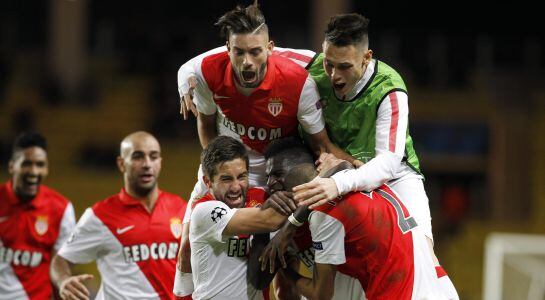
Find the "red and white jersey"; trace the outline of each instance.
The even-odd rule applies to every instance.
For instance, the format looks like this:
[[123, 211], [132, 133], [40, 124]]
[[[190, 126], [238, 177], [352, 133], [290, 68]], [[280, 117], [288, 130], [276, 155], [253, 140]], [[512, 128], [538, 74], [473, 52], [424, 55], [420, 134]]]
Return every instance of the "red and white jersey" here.
[[139, 200], [132, 198], [124, 189], [119, 193], [95, 204], [92, 208], [88, 208], [80, 219], [73, 234], [62, 247], [58, 254], [72, 263], [87, 263], [96, 260], [102, 281], [101, 286], [96, 299], [174, 299], [172, 291], [180, 237], [182, 232], [181, 219], [185, 212], [186, 204], [179, 196], [160, 191], [157, 201], [151, 213], [143, 206]]
[[0, 299], [49, 299], [52, 295], [52, 288], [49, 273], [50, 263], [53, 255], [72, 232], [75, 225], [75, 218], [73, 206], [67, 199], [55, 191], [43, 185], [40, 186], [37, 196], [28, 203], [21, 203], [13, 191], [12, 182], [9, 181], [0, 186]]
[[[247, 281], [247, 257], [250, 247], [250, 236], [226, 236], [222, 235], [224, 229], [237, 209], [231, 209], [223, 202], [214, 200], [209, 194], [196, 202], [192, 212], [189, 235], [191, 250], [191, 262], [195, 289], [192, 295], [193, 299], [224, 299], [228, 300], [259, 299], [264, 299], [264, 292], [255, 289]], [[267, 197], [264, 189], [250, 188], [247, 194], [246, 207], [252, 207], [261, 205]]]
[[424, 234], [419, 230], [413, 230], [417, 225], [395, 193], [388, 186], [384, 185], [368, 194], [360, 193], [351, 193], [340, 199], [326, 203], [313, 211], [309, 218], [316, 263], [338, 265], [338, 271], [359, 280], [369, 299], [445, 299], [440, 289], [433, 262]]
[[[306, 221], [303, 225], [296, 230], [293, 240], [297, 249], [288, 248], [288, 252], [293, 250], [300, 261], [308, 270], [310, 274], [313, 274], [314, 263], [315, 264], [313, 244], [309, 225]], [[366, 299], [364, 291], [359, 281], [354, 278], [339, 272], [337, 272], [334, 285], [335, 292], [331, 300], [361, 300]]]
[[319, 102], [320, 97], [315, 83], [306, 70], [301, 66], [311, 61], [313, 52], [307, 50], [303, 54], [286, 49], [277, 49], [275, 54], [269, 56], [267, 64], [267, 71], [261, 84], [248, 96], [241, 94], [235, 85], [234, 73], [226, 47], [221, 47], [202, 54], [189, 61], [181, 67], [178, 73], [179, 92], [181, 96], [188, 91], [187, 78], [192, 75], [197, 78], [197, 86], [194, 91], [194, 96], [193, 100], [199, 112], [206, 115], [212, 115], [217, 113], [217, 126], [218, 134], [232, 136], [242, 141], [249, 148], [250, 166], [250, 179], [256, 182], [255, 186], [265, 186], [265, 162], [262, 153], [268, 144], [273, 140], [297, 134], [297, 130], [299, 123], [308, 134], [315, 134], [324, 129], [324, 123]]

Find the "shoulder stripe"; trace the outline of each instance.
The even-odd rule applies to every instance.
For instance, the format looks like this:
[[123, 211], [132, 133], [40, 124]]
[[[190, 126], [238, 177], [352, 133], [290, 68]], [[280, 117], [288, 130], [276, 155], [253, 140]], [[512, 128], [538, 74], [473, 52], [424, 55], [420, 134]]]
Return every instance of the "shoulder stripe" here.
[[316, 53], [312, 58], [305, 68], [305, 69], [309, 70], [319, 56], [320, 54], [321, 53]]
[[300, 61], [308, 64], [314, 58], [302, 54], [287, 50], [285, 51], [281, 51], [273, 50], [273, 53], [287, 58], [298, 60]]
[[391, 92], [388, 96], [390, 100], [391, 108], [392, 113], [391, 118], [390, 132], [389, 139], [389, 151], [395, 153], [396, 141], [397, 132], [399, 116], [399, 112], [398, 101], [397, 97], [396, 92]]

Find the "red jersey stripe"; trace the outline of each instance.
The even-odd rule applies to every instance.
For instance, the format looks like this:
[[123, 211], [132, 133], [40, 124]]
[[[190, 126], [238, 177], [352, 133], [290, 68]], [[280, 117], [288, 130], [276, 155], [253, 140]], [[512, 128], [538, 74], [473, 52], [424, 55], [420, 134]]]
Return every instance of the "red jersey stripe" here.
[[394, 152], [395, 154], [396, 143], [397, 127], [398, 129], [399, 112], [398, 101], [397, 97], [396, 92], [394, 92], [388, 95], [390, 101], [392, 114], [391, 117], [390, 133], [389, 142], [389, 151]]
[[436, 266], [435, 269], [436, 270], [437, 278], [440, 278], [447, 275], [447, 274], [443, 267], [441, 266]]
[[297, 53], [292, 51], [280, 51], [274, 50], [273, 53], [279, 55], [292, 59], [295, 59], [304, 62], [308, 64], [312, 59], [312, 57], [306, 56], [302, 54]]

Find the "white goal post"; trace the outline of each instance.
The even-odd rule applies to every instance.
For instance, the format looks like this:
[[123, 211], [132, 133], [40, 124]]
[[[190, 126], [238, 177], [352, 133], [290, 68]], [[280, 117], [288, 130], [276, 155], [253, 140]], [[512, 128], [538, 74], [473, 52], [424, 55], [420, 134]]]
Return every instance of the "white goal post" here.
[[[529, 234], [499, 233], [491, 233], [487, 238], [485, 244], [484, 265], [483, 280], [484, 284], [483, 291], [483, 300], [495, 300], [514, 299], [541, 300], [545, 300], [545, 235]], [[517, 280], [506, 280], [506, 276], [517, 273], [520, 278]]]

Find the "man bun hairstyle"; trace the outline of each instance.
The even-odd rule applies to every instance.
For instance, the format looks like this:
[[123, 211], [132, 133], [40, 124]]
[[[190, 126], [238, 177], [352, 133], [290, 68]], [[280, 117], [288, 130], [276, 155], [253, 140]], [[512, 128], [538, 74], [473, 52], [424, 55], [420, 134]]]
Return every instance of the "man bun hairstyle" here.
[[241, 142], [231, 137], [225, 136], [217, 136], [204, 150], [201, 157], [203, 170], [210, 180], [216, 175], [217, 167], [226, 162], [239, 158], [245, 161], [247, 169], [249, 165], [249, 160], [246, 148]]
[[351, 13], [349, 14], [338, 14], [330, 18], [325, 33], [325, 41], [340, 47], [361, 44], [365, 46], [369, 45], [368, 36], [368, 31], [369, 19], [357, 13]]
[[12, 149], [12, 159], [14, 159], [16, 154], [20, 151], [33, 147], [37, 147], [41, 148], [45, 151], [47, 151], [47, 142], [45, 138], [41, 134], [34, 132], [24, 132], [17, 136], [14, 142]]
[[231, 34], [241, 34], [258, 33], [264, 30], [268, 32], [268, 28], [265, 22], [265, 18], [258, 6], [257, 1], [245, 8], [239, 5], [234, 9], [221, 16], [215, 24], [220, 28], [220, 35], [227, 40]]

